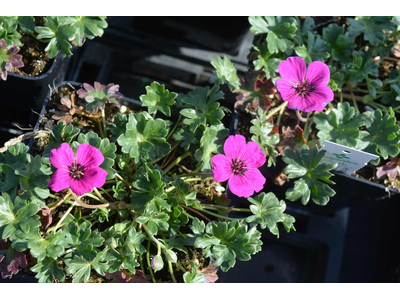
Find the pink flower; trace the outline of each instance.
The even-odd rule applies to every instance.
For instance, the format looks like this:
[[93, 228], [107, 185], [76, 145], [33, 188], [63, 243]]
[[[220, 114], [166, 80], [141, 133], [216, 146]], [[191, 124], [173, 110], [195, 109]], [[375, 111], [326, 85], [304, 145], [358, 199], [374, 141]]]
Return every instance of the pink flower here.
[[103, 186], [106, 180], [107, 172], [99, 167], [104, 161], [104, 157], [100, 150], [86, 143], [80, 144], [76, 152], [76, 160], [72, 150], [68, 143], [63, 143], [59, 148], [51, 150], [50, 159], [50, 163], [57, 169], [53, 174], [48, 184], [53, 191], [58, 192], [64, 189], [69, 188], [79, 196], [92, 191], [94, 187], [99, 187]]
[[398, 158], [390, 158], [390, 161], [385, 164], [385, 165], [378, 167], [377, 168], [376, 176], [378, 179], [382, 177], [387, 174], [389, 179], [389, 180], [394, 181], [399, 173], [400, 173], [400, 159]]
[[243, 135], [235, 135], [230, 137], [225, 141], [224, 148], [225, 155], [219, 154], [212, 157], [212, 169], [214, 180], [218, 182], [223, 182], [228, 180], [230, 190], [236, 195], [240, 197], [251, 197], [255, 192], [259, 192], [263, 187], [266, 180], [257, 168], [261, 167], [266, 161], [265, 155], [256, 142], [249, 141], [247, 144]]
[[11, 72], [13, 68], [20, 68], [24, 66], [24, 64], [22, 60], [22, 55], [18, 54], [17, 54], [19, 50], [17, 46], [15, 44], [10, 47], [7, 47], [6, 41], [4, 39], [0, 39], [0, 79], [6, 81], [8, 72]]
[[312, 62], [308, 67], [307, 73], [306, 71], [306, 64], [304, 60], [298, 57], [289, 57], [286, 61], [282, 61], [279, 66], [278, 69], [282, 79], [278, 79], [276, 82], [277, 89], [284, 101], [288, 102], [288, 108], [306, 112], [317, 111], [322, 111], [328, 103], [332, 101], [334, 97], [333, 91], [327, 86], [330, 79], [330, 74], [328, 66], [322, 62], [318, 61]]

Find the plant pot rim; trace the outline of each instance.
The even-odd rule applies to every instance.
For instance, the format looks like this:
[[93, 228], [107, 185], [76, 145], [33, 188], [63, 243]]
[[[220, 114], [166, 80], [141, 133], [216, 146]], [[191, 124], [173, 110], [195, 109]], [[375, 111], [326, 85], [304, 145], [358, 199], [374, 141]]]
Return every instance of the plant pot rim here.
[[42, 74], [38, 76], [33, 76], [33, 77], [21, 75], [16, 73], [11, 73], [13, 72], [8, 73], [8, 76], [10, 76], [26, 80], [40, 80], [45, 78], [51, 74], [52, 74], [55, 69], [57, 65], [62, 59], [60, 52], [59, 52], [56, 57], [50, 60], [49, 63], [51, 62], [51, 66], [49, 70], [45, 73]]

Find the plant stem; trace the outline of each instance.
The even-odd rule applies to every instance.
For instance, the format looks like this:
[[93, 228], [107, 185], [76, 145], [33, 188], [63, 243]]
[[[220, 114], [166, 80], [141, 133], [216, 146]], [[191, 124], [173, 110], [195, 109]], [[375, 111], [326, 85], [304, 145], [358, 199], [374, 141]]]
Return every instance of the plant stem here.
[[234, 221], [239, 219], [233, 218], [232, 218], [224, 216], [210, 212], [206, 210], [201, 209], [197, 209], [200, 211], [207, 214], [211, 215], [220, 219], [221, 219], [229, 220]]
[[178, 142], [176, 143], [172, 146], [170, 151], [165, 155], [156, 159], [155, 160], [150, 163], [153, 164], [159, 161], [164, 158], [168, 155], [176, 148], [180, 145], [181, 142]]
[[109, 197], [111, 201], [114, 201], [114, 198], [106, 191], [108, 190], [103, 189], [105, 188], [100, 187], [101, 190]]
[[103, 129], [102, 124], [99, 120], [98, 123], [97, 121], [98, 125], [101, 137], [104, 138], [105, 138], [104, 132]]
[[286, 107], [287, 106], [282, 106], [281, 110], [279, 112], [278, 121], [277, 119], [276, 125], [280, 126], [279, 125], [281, 120], [281, 118]]
[[[310, 119], [309, 122], [308, 120], [305, 124], [304, 131], [304, 137], [307, 142], [308, 140], [309, 134], [311, 123]], [[310, 113], [307, 113], [307, 119], [309, 119]]]
[[100, 198], [100, 202], [105, 203], [109, 203], [108, 201], [104, 199], [104, 198], [99, 192], [95, 186], [93, 189], [96, 195]]
[[[176, 129], [180, 122], [182, 116], [180, 113], [178, 119], [173, 128], [167, 136], [166, 138], [167, 142], [168, 140], [172, 135]], [[180, 142], [179, 143], [180, 145]]]
[[288, 102], [283, 102], [282, 104], [275, 108], [271, 110], [267, 116], [266, 117], [267, 120], [273, 116], [274, 114], [283, 109], [287, 106]]
[[347, 88], [348, 86], [349, 90], [353, 103], [353, 105], [357, 113], [361, 113], [360, 112], [358, 108], [357, 102], [354, 96], [354, 94], [350, 83], [347, 83]]
[[174, 166], [185, 158], [193, 154], [191, 152], [187, 152], [183, 154], [171, 162], [164, 170], [165, 174], [166, 173], [171, 170]]
[[104, 132], [105, 135], [106, 133], [106, 122], [105, 113], [105, 109], [104, 109], [100, 112], [102, 112], [102, 121]]
[[174, 283], [177, 283], [177, 281], [174, 275], [174, 272], [172, 266], [172, 264], [167, 258], [169, 269], [170, 274]]
[[185, 273], [188, 271], [184, 269], [179, 262], [177, 262], [175, 263], [182, 272]]
[[150, 261], [150, 247], [151, 243], [152, 242], [148, 241], [146, 257], [149, 270], [150, 274], [151, 274], [153, 283], [156, 283], [156, 281], [154, 277], [154, 275]]
[[343, 103], [343, 94], [341, 90], [340, 95], [340, 103]]
[[206, 181], [207, 180], [213, 179], [212, 175], [211, 177], [207, 177], [203, 179], [201, 178], [194, 178], [182, 179], [186, 182], [198, 181], [202, 180]]
[[211, 173], [198, 173], [192, 172], [190, 173], [186, 173], [178, 175], [176, 176], [179, 177], [184, 177], [199, 176], [208, 176], [213, 174]]
[[121, 180], [130, 188], [132, 188], [131, 184], [128, 182], [121, 176], [120, 176], [116, 171], [115, 176]]
[[202, 217], [209, 222], [210, 222], [212, 221], [203, 214], [197, 210], [190, 207], [186, 206], [182, 204], [178, 204], [182, 207], [190, 211], [191, 211], [196, 214]]
[[[62, 217], [56, 225], [52, 231], [51, 229], [51, 231], [56, 232], [59, 227], [60, 227], [62, 223], [65, 219], [67, 216], [72, 210], [76, 204], [76, 202], [73, 202], [73, 203]], [[49, 233], [50, 230], [48, 230]]]
[[245, 212], [251, 212], [251, 210], [246, 208], [239, 208], [223, 206], [219, 205], [209, 204], [200, 204], [204, 207], [208, 209], [214, 209], [212, 210], [223, 209], [231, 209], [232, 211]]

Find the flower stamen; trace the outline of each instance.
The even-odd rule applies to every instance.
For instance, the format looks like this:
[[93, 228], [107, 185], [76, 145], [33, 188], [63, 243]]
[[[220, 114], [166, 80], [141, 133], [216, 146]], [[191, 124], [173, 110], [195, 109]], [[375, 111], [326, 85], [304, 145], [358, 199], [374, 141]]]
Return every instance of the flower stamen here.
[[71, 166], [69, 166], [69, 170], [71, 178], [78, 180], [79, 180], [84, 176], [84, 172], [85, 168], [84, 166], [78, 163], [78, 164], [75, 163]]
[[241, 160], [237, 158], [236, 159], [232, 159], [231, 162], [232, 171], [234, 174], [243, 175], [247, 170], [247, 165], [246, 165], [244, 160]]
[[302, 97], [305, 97], [308, 93], [313, 91], [314, 89], [315, 91], [315, 87], [313, 87], [310, 83], [304, 82], [302, 83], [298, 83], [293, 86], [297, 94]]

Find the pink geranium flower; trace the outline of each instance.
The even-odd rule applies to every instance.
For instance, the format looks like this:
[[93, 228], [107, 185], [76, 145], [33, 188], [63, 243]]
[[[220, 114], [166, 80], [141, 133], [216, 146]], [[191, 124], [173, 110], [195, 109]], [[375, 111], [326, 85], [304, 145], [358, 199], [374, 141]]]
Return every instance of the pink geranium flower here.
[[48, 184], [53, 191], [58, 192], [69, 187], [76, 194], [79, 196], [92, 191], [94, 187], [100, 187], [104, 185], [108, 172], [99, 167], [104, 161], [104, 157], [100, 150], [86, 143], [80, 144], [76, 152], [76, 160], [73, 151], [68, 143], [63, 143], [59, 148], [51, 150], [50, 159], [50, 163], [57, 169], [53, 174]]
[[322, 111], [328, 103], [334, 99], [333, 91], [327, 86], [330, 79], [330, 72], [328, 66], [322, 62], [316, 61], [311, 63], [306, 72], [306, 63], [302, 58], [296, 57], [289, 57], [286, 61], [282, 61], [279, 66], [278, 69], [282, 79], [276, 80], [277, 89], [284, 101], [288, 102], [288, 108], [306, 112], [317, 111]]
[[225, 141], [224, 148], [225, 155], [219, 154], [212, 157], [212, 169], [214, 180], [218, 182], [223, 182], [228, 180], [230, 190], [236, 195], [240, 197], [251, 197], [255, 192], [259, 192], [263, 187], [266, 180], [257, 168], [261, 167], [266, 161], [265, 155], [256, 142], [249, 141], [247, 144], [243, 135], [235, 135], [230, 137]]

